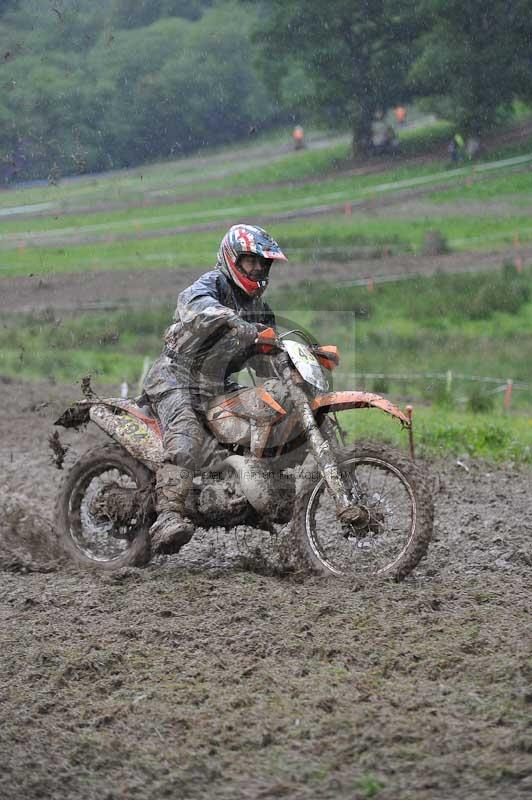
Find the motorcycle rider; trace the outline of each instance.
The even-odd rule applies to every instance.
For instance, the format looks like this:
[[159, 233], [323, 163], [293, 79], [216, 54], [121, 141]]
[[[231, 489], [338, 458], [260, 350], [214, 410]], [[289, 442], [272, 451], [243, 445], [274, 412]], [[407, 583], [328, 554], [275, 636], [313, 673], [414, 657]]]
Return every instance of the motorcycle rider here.
[[174, 552], [192, 538], [194, 527], [184, 516], [184, 505], [191, 486], [205, 436], [205, 429], [198, 413], [209, 398], [218, 394], [238, 390], [238, 385], [229, 377], [249, 362], [259, 376], [270, 375], [267, 360], [257, 357], [255, 345], [259, 333], [269, 327], [275, 327], [275, 317], [269, 306], [261, 298], [268, 285], [270, 267], [274, 261], [287, 260], [277, 243], [263, 228], [247, 224], [236, 224], [231, 227], [221, 241], [215, 269], [206, 273], [178, 295], [173, 324], [165, 332], [163, 351], [146, 376], [143, 388], [162, 425], [165, 462], [156, 472], [156, 504], [157, 518], [150, 530], [153, 552]]

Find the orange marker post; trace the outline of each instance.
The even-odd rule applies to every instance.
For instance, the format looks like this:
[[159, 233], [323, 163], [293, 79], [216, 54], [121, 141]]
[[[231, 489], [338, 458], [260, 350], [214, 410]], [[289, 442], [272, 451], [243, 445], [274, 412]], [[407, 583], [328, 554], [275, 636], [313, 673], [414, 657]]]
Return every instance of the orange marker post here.
[[513, 388], [513, 383], [512, 379], [508, 379], [506, 388], [504, 393], [503, 402], [504, 409], [507, 411], [509, 410], [511, 403], [512, 394]]

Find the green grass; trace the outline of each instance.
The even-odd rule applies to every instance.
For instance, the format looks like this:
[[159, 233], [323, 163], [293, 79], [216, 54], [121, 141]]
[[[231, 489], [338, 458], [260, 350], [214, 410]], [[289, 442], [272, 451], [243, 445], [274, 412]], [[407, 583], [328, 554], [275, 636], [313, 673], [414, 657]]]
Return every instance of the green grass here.
[[[337, 343], [342, 349], [341, 374], [368, 373], [445, 373], [451, 369], [455, 375], [483, 375], [532, 383], [532, 271], [519, 274], [510, 265], [498, 272], [418, 278], [394, 284], [378, 284], [371, 293], [365, 286], [336, 287], [326, 284], [306, 283], [293, 288], [270, 292], [269, 300], [280, 318], [286, 318], [286, 327], [304, 326], [322, 341]], [[0, 331], [0, 369], [8, 374], [22, 372], [27, 376], [52, 377], [63, 380], [73, 368], [78, 374], [99, 369], [106, 378], [117, 381], [124, 374], [130, 379], [138, 375], [142, 358], [158, 353], [162, 333], [172, 316], [174, 298], [162, 307], [124, 310], [55, 319], [53, 313], [32, 317], [6, 319]], [[409, 386], [391, 379], [390, 389], [395, 394], [432, 399], [438, 394], [431, 380], [420, 377]], [[467, 388], [455, 377], [458, 401]], [[46, 281], [40, 289], [36, 282], [36, 291], [46, 292]], [[79, 351], [81, 364], [75, 367], [75, 359]]]
[[37, 275], [42, 276], [66, 272], [80, 272], [104, 269], [119, 270], [186, 267], [207, 268], [213, 266], [221, 237], [226, 230], [221, 228], [216, 232], [183, 234], [178, 238], [174, 236], [159, 237], [152, 239], [135, 240], [52, 248], [30, 248], [0, 253], [0, 275], [6, 277], [21, 275]]
[[[417, 278], [393, 284], [378, 284], [371, 292], [364, 286], [340, 287], [306, 284], [270, 296], [273, 307], [286, 310], [287, 315], [300, 320], [322, 340], [333, 340], [342, 347], [341, 385], [354, 381], [347, 376], [369, 373], [407, 374], [414, 376], [408, 381], [391, 378], [387, 380], [387, 391], [406, 400], [418, 398], [431, 401], [440, 400], [442, 379], [425, 377], [424, 373], [445, 375], [450, 369], [454, 374], [454, 403], [464, 406], [471, 390], [471, 384], [459, 378], [460, 374], [499, 378], [502, 385], [508, 377], [532, 385], [532, 271], [517, 274], [512, 266], [493, 273], [437, 276], [433, 278]], [[530, 390], [516, 390], [514, 403], [518, 406], [530, 407]], [[367, 379], [363, 388], [373, 390], [373, 379]], [[489, 391], [497, 388], [497, 383], [485, 385]]]
[[[532, 464], [532, 415], [522, 416], [504, 414], [500, 411], [489, 414], [474, 414], [463, 411], [450, 411], [438, 407], [414, 406], [414, 442], [416, 457], [441, 457], [451, 454], [468, 458]], [[404, 450], [408, 450], [408, 435], [396, 421], [375, 409], [361, 409], [342, 413], [339, 420], [350, 439], [372, 438], [388, 442]]]
[[[449, 452], [481, 458], [532, 462], [531, 388], [532, 384], [532, 301], [532, 272], [517, 273], [508, 266], [496, 274], [455, 276], [442, 275], [393, 285], [383, 284], [370, 293], [365, 287], [346, 287], [339, 290], [326, 284], [295, 287], [292, 292], [272, 293], [270, 300], [283, 324], [304, 326], [321, 341], [340, 345], [342, 361], [334, 382], [335, 388], [356, 388], [382, 393], [403, 407], [410, 401], [416, 408], [416, 439], [421, 453], [434, 454]], [[6, 319], [0, 333], [0, 370], [2, 374], [31, 379], [46, 378], [72, 383], [91, 373], [94, 384], [119, 385], [125, 378], [134, 393], [145, 364], [159, 354], [162, 334], [173, 313], [173, 299], [166, 306], [55, 319], [51, 313], [36, 317]], [[350, 436], [377, 436], [407, 446], [407, 438], [393, 419], [375, 410], [360, 410], [342, 414]], [[477, 383], [459, 377], [463, 374], [489, 376], [528, 383], [529, 389], [514, 389], [512, 415], [503, 412], [503, 392], [492, 393], [498, 385]], [[365, 372], [392, 375], [405, 372], [411, 376], [407, 381], [392, 378], [363, 378]], [[516, 286], [515, 307], [503, 309], [512, 293], [501, 289]], [[453, 372], [451, 383], [421, 373], [445, 373]], [[489, 413], [467, 413], [468, 407], [490, 408]]]
[[476, 181], [473, 176], [471, 182], [456, 188], [439, 191], [430, 194], [429, 199], [435, 203], [466, 202], [472, 200], [480, 201], [485, 200], [495, 200], [502, 199], [509, 200], [516, 205], [532, 202], [532, 170], [529, 165], [526, 172], [512, 173], [501, 176], [490, 176], [489, 180], [484, 179]]
[[[65, 181], [59, 185], [18, 189], [12, 188], [0, 196], [0, 206], [22, 205], [43, 202], [53, 203], [52, 216], [64, 209], [99, 202], [141, 202], [148, 197], [187, 198], [196, 191], [202, 194], [210, 190], [231, 189], [254, 190], [257, 197], [242, 198], [245, 206], [274, 191], [274, 201], [280, 203], [299, 199], [297, 187], [292, 187], [288, 196], [280, 187], [270, 184], [323, 176], [323, 184], [313, 186], [312, 192], [317, 198], [336, 192], [343, 192], [345, 199], [354, 199], [352, 191], [369, 190], [382, 182], [382, 175], [353, 176], [347, 180], [334, 174], [336, 168], [349, 166], [349, 143], [339, 142], [327, 147], [265, 157], [258, 149], [254, 160], [245, 160], [246, 150], [227, 150], [227, 160], [221, 153], [217, 161], [197, 159], [187, 159], [99, 176], [85, 176], [73, 181]], [[408, 155], [434, 148], [435, 142], [443, 142], [449, 131], [448, 123], [440, 122], [423, 129], [400, 132]], [[385, 173], [388, 182], [412, 179], [429, 174], [447, 165], [444, 156], [426, 165], [406, 166], [399, 161], [396, 168]], [[519, 152], [530, 149], [530, 144], [519, 144]], [[452, 180], [460, 178], [450, 170], [446, 178]], [[489, 157], [494, 158], [499, 154], [494, 151]], [[231, 174], [224, 176], [223, 170], [229, 170]], [[191, 206], [187, 211], [193, 211], [196, 206]], [[204, 210], [209, 209], [208, 200]], [[305, 186], [303, 194], [309, 190]]]
[[453, 133], [453, 126], [444, 120], [439, 120], [429, 125], [410, 130], [399, 130], [399, 138], [402, 156], [413, 156], [428, 152], [432, 152], [438, 148], [444, 150]]
[[[82, 176], [61, 181], [56, 185], [43, 185], [18, 188], [14, 186], [0, 196], [0, 208], [26, 204], [53, 203], [64, 209], [99, 202], [117, 202], [140, 201], [150, 192], [163, 195], [167, 192], [177, 197], [196, 191], [202, 193], [212, 190], [262, 186], [268, 183], [316, 176], [331, 171], [348, 156], [349, 146], [348, 142], [338, 142], [323, 148], [284, 153], [280, 147], [278, 154], [263, 155], [259, 148], [253, 158], [252, 147], [228, 147], [218, 153], [207, 153], [197, 156], [109, 173]], [[284, 144], [291, 139], [287, 133]], [[268, 144], [276, 145], [275, 139]]]
[[[230, 216], [267, 214], [328, 203], [336, 204], [365, 199], [369, 196], [392, 192], [420, 179], [430, 179], [436, 169], [435, 182], [441, 181], [440, 165], [431, 163], [427, 165], [403, 166], [377, 174], [342, 176], [324, 176], [320, 182], [303, 185], [273, 186], [268, 182], [268, 177], [277, 165], [266, 166], [246, 173], [246, 184], [237, 196], [221, 197], [202, 196], [185, 202], [172, 202], [155, 206], [113, 210], [98, 211], [62, 217], [58, 211], [52, 211], [48, 216], [33, 218], [3, 218], [1, 228], [2, 235], [9, 233], [26, 233], [67, 228], [81, 229], [95, 225], [103, 225], [111, 233], [127, 227], [133, 231], [137, 223], [149, 228], [209, 221], [226, 214]], [[329, 157], [334, 148], [329, 148], [327, 152], [305, 153], [301, 157], [320, 174], [321, 157]], [[302, 167], [302, 177], [312, 177], [314, 169]], [[452, 173], [443, 175], [447, 181], [453, 179]], [[232, 177], [227, 188], [236, 187]], [[217, 180], [215, 189], [223, 188]], [[284, 158], [291, 164], [292, 155]], [[283, 161], [282, 170], [286, 167]]]
[[[532, 241], [532, 223], [529, 217], [519, 216], [508, 218], [486, 217], [425, 217], [421, 219], [383, 219], [366, 216], [348, 216], [337, 214], [310, 220], [269, 224], [268, 229], [280, 242], [288, 257], [296, 261], [323, 261], [346, 260], [364, 251], [376, 256], [384, 253], [419, 252], [427, 229], [438, 229], [448, 240], [453, 250], [483, 250], [513, 244], [517, 235], [522, 243]], [[47, 273], [76, 272], [98, 269], [136, 269], [194, 267], [207, 268], [214, 265], [217, 249], [226, 227], [222, 226], [212, 231], [109, 242], [105, 241], [82, 244], [70, 244], [60, 247], [20, 247], [15, 250], [0, 252], [0, 276], [9, 277], [20, 275], [43, 275]]]

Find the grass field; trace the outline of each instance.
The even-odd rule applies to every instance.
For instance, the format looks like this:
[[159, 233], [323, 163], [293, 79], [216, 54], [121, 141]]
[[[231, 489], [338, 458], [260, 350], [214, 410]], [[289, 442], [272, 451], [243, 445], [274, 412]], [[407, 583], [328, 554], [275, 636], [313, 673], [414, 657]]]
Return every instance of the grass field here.
[[[499, 410], [489, 413], [476, 414], [465, 411], [451, 411], [438, 407], [414, 406], [414, 445], [416, 457], [439, 457], [451, 454], [467, 463], [469, 458], [532, 464], [532, 416], [518, 416], [506, 414]], [[340, 416], [340, 421], [349, 439], [371, 438], [386, 441], [404, 450], [408, 450], [408, 436], [395, 421], [375, 409], [348, 411]]]

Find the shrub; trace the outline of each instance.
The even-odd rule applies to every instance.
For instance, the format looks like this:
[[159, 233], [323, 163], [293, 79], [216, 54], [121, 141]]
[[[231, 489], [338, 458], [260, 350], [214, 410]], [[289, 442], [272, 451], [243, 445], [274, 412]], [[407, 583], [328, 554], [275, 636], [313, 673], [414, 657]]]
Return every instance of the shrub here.
[[445, 254], [449, 252], [449, 247], [445, 236], [438, 230], [427, 230], [424, 235], [421, 248], [421, 254], [425, 256], [431, 256]]
[[488, 394], [481, 386], [475, 385], [470, 390], [467, 397], [467, 408], [473, 413], [487, 413], [493, 409], [495, 402], [495, 398], [493, 394]]
[[524, 278], [512, 263], [505, 261], [500, 274], [487, 276], [477, 285], [477, 289], [471, 294], [467, 317], [474, 319], [485, 319], [495, 312], [504, 312], [510, 314], [514, 314], [518, 312], [522, 305], [530, 300], [530, 289]]
[[376, 377], [373, 382], [372, 391], [377, 394], [384, 394], [388, 393], [390, 389], [389, 380], [385, 377]]
[[436, 380], [431, 384], [427, 386], [422, 391], [422, 396], [431, 403], [443, 408], [450, 409], [454, 408], [455, 404], [455, 398], [452, 390], [447, 383], [441, 380]]

